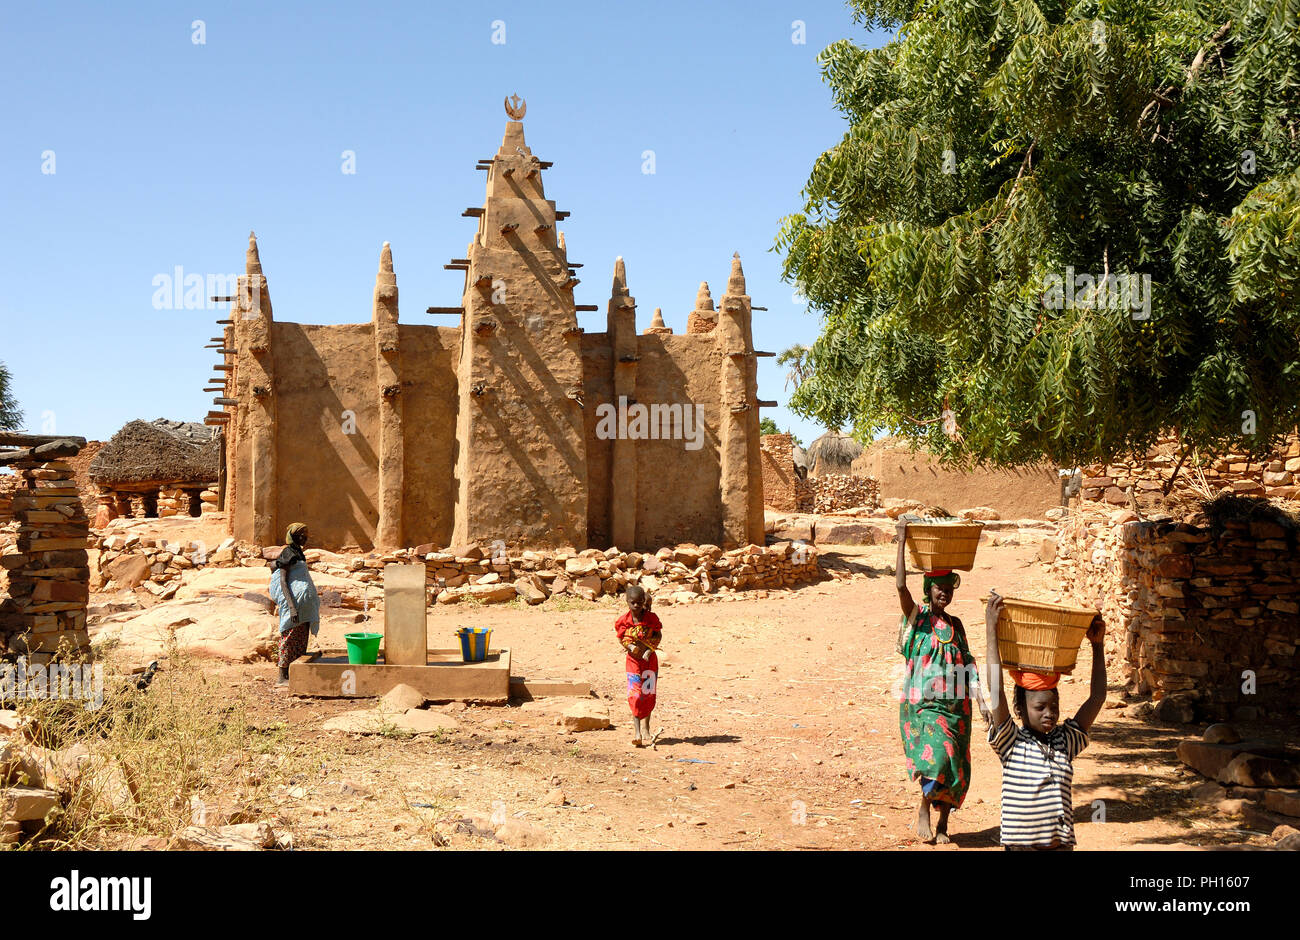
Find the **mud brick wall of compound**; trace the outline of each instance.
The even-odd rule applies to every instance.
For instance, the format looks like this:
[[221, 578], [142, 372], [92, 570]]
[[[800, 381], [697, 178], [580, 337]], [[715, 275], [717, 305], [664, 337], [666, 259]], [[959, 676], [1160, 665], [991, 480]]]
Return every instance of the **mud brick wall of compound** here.
[[916, 499], [927, 506], [940, 506], [955, 514], [961, 507], [992, 507], [1003, 519], [1042, 518], [1047, 510], [1061, 505], [1061, 491], [1058, 471], [1052, 466], [1007, 470], [977, 469], [965, 473], [945, 468], [930, 455], [892, 446], [890, 441], [877, 441], [853, 462], [853, 474], [877, 479], [881, 498]]
[[801, 501], [800, 497], [809, 495], [810, 489], [795, 471], [793, 456], [793, 439], [789, 433], [765, 434], [760, 440], [764, 503], [767, 508], [783, 512], [811, 511], [811, 506]]
[[[685, 541], [731, 548], [764, 540], [758, 437], [757, 373], [743, 269], [737, 256], [716, 311], [705, 285], [696, 304], [707, 308], [711, 331], [675, 336], [658, 319], [641, 335], [621, 258], [616, 263], [603, 333], [578, 328], [573, 290], [579, 273], [568, 257], [555, 206], [542, 192], [542, 163], [527, 149], [521, 122], [511, 121], [488, 171], [485, 203], [466, 213], [479, 221], [464, 257], [449, 266], [465, 272], [457, 327], [408, 326], [398, 322], [398, 292], [390, 246], [382, 248], [369, 323], [323, 327], [275, 321], [256, 241], [251, 237], [224, 343], [225, 404], [207, 420], [224, 426], [227, 458], [226, 501], [233, 536], [259, 545], [280, 541], [289, 522], [307, 522], [314, 544], [339, 550], [505, 543], [512, 549], [571, 546], [646, 550]], [[597, 408], [625, 398], [630, 404], [691, 406], [704, 426], [702, 447], [687, 450], [685, 441], [597, 435]]]
[[45, 658], [65, 646], [78, 650], [89, 646], [85, 620], [89, 588], [88, 542], [89, 522], [74, 479], [74, 467], [63, 460], [43, 463], [21, 463], [16, 465], [23, 488], [14, 491], [11, 508], [18, 530], [16, 545], [0, 557], [0, 565], [7, 574], [6, 596], [0, 596], [0, 653], [26, 653]]
[[[1199, 714], [1208, 720], [1227, 716], [1236, 705], [1253, 705], [1267, 713], [1292, 712], [1300, 703], [1300, 553], [1295, 526], [1271, 520], [1230, 520], [1220, 529], [1168, 522], [1138, 521], [1130, 511], [1107, 511], [1095, 506], [1080, 507], [1061, 527], [1053, 570], [1077, 601], [1102, 608], [1110, 630], [1110, 649], [1124, 658], [1129, 687], [1161, 696], [1182, 692], [1196, 701]], [[1243, 693], [1243, 670], [1254, 671], [1256, 693]]]
[[[1174, 481], [1173, 495], [1204, 495], [1199, 488], [1201, 475], [1211, 492], [1229, 492], [1241, 495], [1296, 499], [1300, 494], [1300, 438], [1292, 434], [1262, 461], [1250, 461], [1245, 454], [1233, 453], [1204, 460], [1193, 454], [1186, 460]], [[1120, 505], [1127, 503], [1127, 490], [1132, 486], [1137, 493], [1161, 491], [1178, 462], [1179, 450], [1176, 441], [1168, 439], [1154, 447], [1144, 456], [1084, 467], [1081, 494], [1084, 499]]]

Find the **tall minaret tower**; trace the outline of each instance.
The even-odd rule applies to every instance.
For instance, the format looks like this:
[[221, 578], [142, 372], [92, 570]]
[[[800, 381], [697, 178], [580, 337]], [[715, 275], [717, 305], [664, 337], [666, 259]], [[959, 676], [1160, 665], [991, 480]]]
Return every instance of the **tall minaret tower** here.
[[740, 259], [737, 253], [733, 258], [726, 292], [722, 298], [716, 327], [711, 330], [722, 353], [720, 384], [721, 415], [720, 450], [720, 478], [723, 509], [723, 538], [725, 548], [764, 543], [764, 520], [761, 483], [762, 475], [759, 447], [759, 424], [755, 352], [752, 345], [752, 306]]
[[234, 396], [238, 401], [233, 420], [234, 432], [228, 444], [229, 479], [238, 481], [231, 514], [231, 531], [236, 538], [262, 545], [276, 545], [281, 536], [277, 529], [276, 442], [275, 368], [271, 339], [272, 308], [255, 235], [250, 231], [245, 275], [239, 278], [232, 319], [236, 353]]
[[391, 549], [402, 547], [402, 525], [404, 470], [403, 412], [401, 391], [398, 293], [390, 243], [384, 241], [373, 295], [372, 318], [379, 403], [378, 512], [375, 539], [376, 548]]
[[505, 103], [509, 117], [500, 149], [484, 166], [488, 173], [485, 204], [464, 214], [478, 219], [478, 229], [467, 250], [461, 354], [458, 369], [459, 394], [457, 475], [458, 489], [452, 544], [478, 543], [486, 549], [499, 540], [512, 548], [564, 543], [584, 548], [587, 538], [587, 475], [583, 418], [581, 331], [577, 324], [573, 290], [577, 282], [556, 231], [557, 214], [554, 202], [545, 199], [541, 171], [549, 165], [532, 154], [525, 141], [522, 122], [527, 105], [516, 96]]

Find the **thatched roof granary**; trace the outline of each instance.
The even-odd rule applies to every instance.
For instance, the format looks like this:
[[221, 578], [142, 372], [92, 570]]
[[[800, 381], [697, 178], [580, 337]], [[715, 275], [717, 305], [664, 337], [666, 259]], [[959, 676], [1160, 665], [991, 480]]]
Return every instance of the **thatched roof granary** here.
[[830, 474], [850, 474], [853, 460], [863, 453], [864, 447], [854, 439], [836, 430], [831, 430], [811, 443], [807, 449], [807, 455], [810, 475], [815, 477]]
[[208, 484], [218, 479], [220, 456], [219, 444], [211, 429], [201, 424], [158, 419], [152, 422], [134, 420], [124, 425], [99, 452], [89, 467], [89, 477], [99, 486], [116, 489], [131, 489], [169, 483]]

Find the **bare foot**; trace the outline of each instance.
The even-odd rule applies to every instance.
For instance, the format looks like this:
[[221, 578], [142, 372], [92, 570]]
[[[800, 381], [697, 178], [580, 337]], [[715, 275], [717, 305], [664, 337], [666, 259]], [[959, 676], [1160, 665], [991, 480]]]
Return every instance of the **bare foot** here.
[[929, 801], [923, 798], [919, 807], [915, 830], [917, 834], [923, 842], [930, 843], [933, 838], [930, 819], [930, 806]]
[[646, 746], [644, 742], [641, 738], [632, 738], [632, 746], [638, 748], [642, 748]]
[[951, 810], [951, 806], [946, 803], [941, 803], [939, 807], [939, 816], [937, 822], [935, 837], [935, 844], [950, 844], [951, 840], [947, 831], [949, 814]]

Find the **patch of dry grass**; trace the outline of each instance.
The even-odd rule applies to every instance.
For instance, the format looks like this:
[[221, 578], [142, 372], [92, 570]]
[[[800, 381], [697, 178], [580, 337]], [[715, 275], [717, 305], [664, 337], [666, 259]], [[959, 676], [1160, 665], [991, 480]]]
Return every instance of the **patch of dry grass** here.
[[287, 781], [306, 776], [315, 757], [305, 749], [289, 747], [286, 725], [259, 726], [249, 721], [248, 701], [227, 686], [207, 676], [199, 664], [173, 650], [146, 690], [135, 689], [135, 676], [106, 675], [103, 706], [90, 711], [80, 701], [39, 698], [20, 701], [17, 711], [26, 722], [28, 764], [36, 769], [47, 788], [60, 791], [60, 805], [48, 815], [41, 831], [23, 842], [26, 847], [48, 849], [117, 848], [148, 836], [166, 838], [195, 821], [210, 824], [253, 821], [268, 811]]

